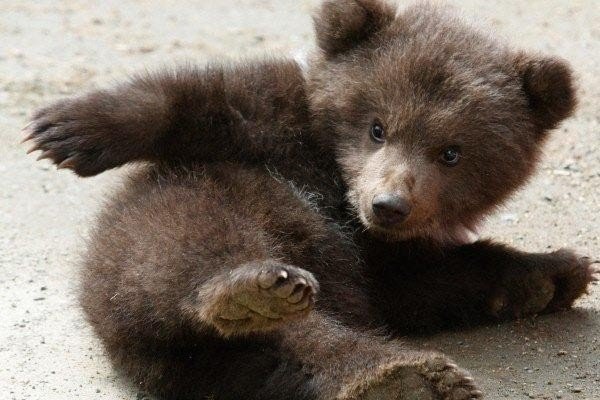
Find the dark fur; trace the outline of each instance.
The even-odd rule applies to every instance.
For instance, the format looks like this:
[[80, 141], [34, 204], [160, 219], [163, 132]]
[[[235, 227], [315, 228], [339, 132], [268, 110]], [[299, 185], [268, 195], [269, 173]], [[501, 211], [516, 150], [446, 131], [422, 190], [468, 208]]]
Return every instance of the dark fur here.
[[[562, 60], [515, 52], [468, 28], [446, 11], [418, 5], [395, 17], [393, 8], [376, 0], [325, 2], [315, 19], [320, 54], [312, 60], [306, 79], [295, 62], [279, 60], [173, 71], [138, 77], [120, 87], [57, 103], [38, 112], [27, 131], [44, 157], [85, 177], [134, 161], [151, 161], [150, 165], [132, 176], [106, 207], [91, 237], [83, 271], [82, 306], [113, 360], [142, 387], [169, 399], [268, 399], [467, 399], [481, 397], [471, 378], [442, 355], [411, 350], [372, 331], [412, 334], [569, 308], [593, 278], [589, 262], [566, 250], [545, 254], [529, 254], [487, 241], [463, 244], [460, 236], [529, 178], [547, 132], [572, 113], [576, 103], [569, 67]], [[406, 221], [393, 229], [381, 227], [370, 211], [370, 198], [385, 189], [404, 194], [414, 210]], [[437, 162], [441, 148], [459, 143], [463, 156], [459, 165], [450, 169]], [[386, 147], [368, 139], [374, 117], [386, 127]]]

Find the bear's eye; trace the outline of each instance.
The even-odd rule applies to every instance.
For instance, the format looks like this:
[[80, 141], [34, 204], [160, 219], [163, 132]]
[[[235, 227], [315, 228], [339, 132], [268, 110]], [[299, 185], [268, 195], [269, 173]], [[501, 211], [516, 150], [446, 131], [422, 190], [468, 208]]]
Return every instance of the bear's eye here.
[[371, 127], [370, 131], [371, 139], [376, 142], [381, 143], [385, 142], [385, 132], [383, 127], [381, 123], [377, 121], [375, 121], [371, 126]]
[[450, 166], [454, 166], [459, 162], [460, 156], [460, 151], [459, 147], [455, 146], [451, 146], [444, 149], [441, 154], [441, 160], [445, 165]]

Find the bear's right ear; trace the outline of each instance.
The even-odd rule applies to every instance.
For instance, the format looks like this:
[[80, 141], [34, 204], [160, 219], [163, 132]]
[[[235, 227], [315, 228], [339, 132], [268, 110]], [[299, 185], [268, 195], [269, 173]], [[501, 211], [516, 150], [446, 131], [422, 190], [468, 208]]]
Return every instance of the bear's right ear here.
[[370, 38], [378, 32], [391, 24], [395, 17], [396, 9], [382, 0], [325, 0], [314, 19], [317, 43], [327, 57], [332, 57], [347, 51]]

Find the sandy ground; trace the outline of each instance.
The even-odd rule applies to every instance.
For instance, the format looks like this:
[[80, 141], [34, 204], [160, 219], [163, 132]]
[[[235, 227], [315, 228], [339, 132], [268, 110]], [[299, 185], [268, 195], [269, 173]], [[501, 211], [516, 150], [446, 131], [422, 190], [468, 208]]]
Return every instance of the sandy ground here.
[[[0, 0], [0, 310], [0, 399], [141, 399], [147, 397], [129, 386], [110, 367], [97, 340], [91, 334], [75, 302], [77, 256], [90, 223], [103, 198], [122, 172], [112, 172], [86, 181], [27, 156], [19, 143], [19, 130], [35, 108], [60, 97], [120, 80], [132, 71], [185, 61], [202, 62], [212, 58], [231, 59], [259, 54], [286, 54], [300, 48], [311, 48], [313, 41], [309, 14], [316, 1], [280, 0], [177, 1], [16, 1]], [[519, 46], [558, 54], [572, 61], [579, 79], [581, 104], [578, 114], [555, 133], [536, 179], [488, 222], [484, 233], [533, 252], [568, 246], [597, 258], [600, 254], [600, 1], [594, 0], [505, 0], [501, 1], [467, 0], [458, 2], [467, 16], [472, 16]], [[489, 399], [600, 399], [600, 286], [595, 286], [573, 311], [464, 332], [440, 335], [426, 340], [428, 346], [439, 348], [453, 356], [479, 380]]]

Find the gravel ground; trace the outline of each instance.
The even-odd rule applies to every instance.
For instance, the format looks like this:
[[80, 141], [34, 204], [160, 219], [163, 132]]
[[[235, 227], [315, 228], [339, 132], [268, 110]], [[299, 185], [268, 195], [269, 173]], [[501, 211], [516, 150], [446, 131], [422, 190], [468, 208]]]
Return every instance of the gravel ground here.
[[[309, 15], [317, 1], [298, 0], [144, 1], [0, 1], [0, 238], [0, 309], [0, 397], [4, 399], [140, 399], [146, 396], [129, 387], [110, 367], [97, 340], [92, 335], [75, 303], [77, 256], [82, 246], [82, 239], [104, 196], [121, 176], [119, 171], [83, 180], [26, 156], [19, 143], [19, 131], [34, 108], [63, 96], [115, 82], [133, 71], [178, 62], [203, 62], [209, 59], [233, 59], [261, 54], [290, 54], [298, 49], [310, 49], [313, 42]], [[483, 233], [527, 250], [540, 251], [569, 246], [597, 259], [600, 254], [600, 103], [600, 2], [596, 0], [498, 0], [467, 0], [455, 2], [469, 15], [519, 46], [561, 55], [572, 62], [579, 80], [581, 103], [578, 113], [553, 135], [539, 172], [528, 187], [490, 219]], [[426, 340], [426, 345], [444, 350], [473, 372], [490, 399], [600, 399], [600, 286], [596, 285], [573, 311], [469, 331], [440, 335]]]

